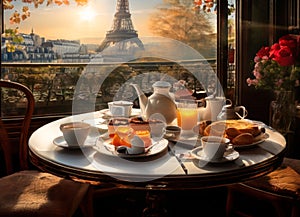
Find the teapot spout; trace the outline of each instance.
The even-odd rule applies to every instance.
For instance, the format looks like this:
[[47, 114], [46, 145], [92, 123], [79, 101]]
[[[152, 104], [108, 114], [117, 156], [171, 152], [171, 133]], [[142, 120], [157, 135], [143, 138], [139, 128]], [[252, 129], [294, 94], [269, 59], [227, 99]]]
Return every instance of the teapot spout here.
[[139, 105], [143, 115], [144, 113], [145, 115], [145, 110], [148, 102], [148, 98], [146, 96], [142, 91], [138, 85], [136, 84], [131, 84], [129, 85], [133, 86], [138, 96], [139, 100]]

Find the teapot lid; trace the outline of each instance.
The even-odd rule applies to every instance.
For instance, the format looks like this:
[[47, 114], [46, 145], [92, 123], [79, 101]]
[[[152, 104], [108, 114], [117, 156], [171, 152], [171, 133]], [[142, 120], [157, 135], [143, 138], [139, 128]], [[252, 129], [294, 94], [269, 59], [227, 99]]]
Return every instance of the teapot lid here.
[[171, 84], [169, 82], [163, 81], [157, 81], [151, 86], [156, 87], [163, 88], [167, 88], [171, 87]]

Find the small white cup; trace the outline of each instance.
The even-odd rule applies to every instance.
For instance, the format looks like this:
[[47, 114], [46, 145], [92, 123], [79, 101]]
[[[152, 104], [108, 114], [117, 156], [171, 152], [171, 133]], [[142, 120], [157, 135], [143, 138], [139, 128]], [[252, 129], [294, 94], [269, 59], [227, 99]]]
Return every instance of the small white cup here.
[[64, 138], [70, 148], [71, 147], [83, 146], [86, 139], [90, 131], [91, 126], [90, 125], [90, 124], [82, 122], [67, 122], [69, 123], [64, 123], [60, 125], [60, 129], [63, 134]]
[[169, 125], [170, 126], [166, 126], [165, 129], [165, 133], [164, 138], [168, 139], [169, 140], [179, 140], [181, 132], [181, 128], [177, 126], [173, 126]]
[[113, 101], [108, 103], [109, 110], [112, 115], [112, 116], [117, 117], [130, 117], [132, 111], [133, 103], [128, 101]]
[[202, 137], [201, 138], [201, 144], [202, 142], [203, 151], [207, 158], [211, 160], [214, 159], [220, 159], [223, 157], [226, 150], [230, 142], [231, 141], [227, 138], [215, 136], [204, 136]]

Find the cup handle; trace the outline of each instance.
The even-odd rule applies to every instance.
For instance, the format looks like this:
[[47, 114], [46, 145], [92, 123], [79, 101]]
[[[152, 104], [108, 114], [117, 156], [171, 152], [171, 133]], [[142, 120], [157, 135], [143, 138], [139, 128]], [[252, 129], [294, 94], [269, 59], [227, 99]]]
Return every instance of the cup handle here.
[[225, 105], [230, 106], [232, 106], [232, 101], [230, 99], [226, 99], [225, 101]]
[[[239, 106], [235, 107], [235, 112], [237, 116], [241, 119], [244, 119], [248, 114], [248, 113], [245, 107], [243, 106]], [[239, 111], [242, 110], [243, 112], [242, 117], [239, 113]]]

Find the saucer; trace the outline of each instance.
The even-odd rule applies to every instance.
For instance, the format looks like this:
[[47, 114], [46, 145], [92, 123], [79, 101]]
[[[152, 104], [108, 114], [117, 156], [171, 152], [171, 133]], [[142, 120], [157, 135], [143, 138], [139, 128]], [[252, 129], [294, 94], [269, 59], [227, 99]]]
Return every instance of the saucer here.
[[60, 136], [58, 137], [53, 140], [53, 144], [54, 144], [59, 147], [67, 149], [79, 149], [92, 146], [93, 145], [88, 142], [88, 137], [86, 140], [84, 145], [82, 146], [77, 145], [75, 146], [69, 146], [65, 140], [63, 136]]
[[195, 158], [199, 160], [208, 162], [213, 163], [223, 163], [232, 161], [236, 160], [239, 156], [239, 152], [236, 151], [232, 148], [229, 149], [225, 151], [224, 155], [222, 158], [214, 159], [209, 159], [204, 153], [202, 147], [197, 147], [191, 151], [191, 155]]
[[[102, 114], [101, 118], [104, 119], [108, 120], [109, 119], [114, 118], [114, 117], [110, 111], [108, 110], [110, 109], [106, 109], [100, 113], [102, 113]], [[134, 117], [140, 116], [140, 112], [136, 111], [137, 110], [132, 109], [132, 111], [129, 117], [129, 118], [133, 118]]]
[[110, 143], [111, 141], [111, 139], [104, 141], [102, 139], [97, 141], [95, 146], [92, 147], [100, 153], [109, 156], [115, 156], [123, 158], [140, 158], [147, 157], [151, 156], [156, 155], [164, 151], [168, 148], [168, 140], [164, 139], [162, 139], [156, 142], [152, 141], [152, 146], [148, 148], [147, 149], [146, 147], [147, 151], [140, 154], [132, 154], [120, 153], [116, 151], [116, 147]]

